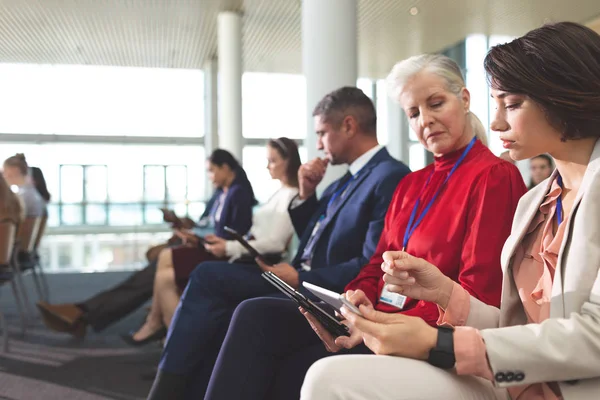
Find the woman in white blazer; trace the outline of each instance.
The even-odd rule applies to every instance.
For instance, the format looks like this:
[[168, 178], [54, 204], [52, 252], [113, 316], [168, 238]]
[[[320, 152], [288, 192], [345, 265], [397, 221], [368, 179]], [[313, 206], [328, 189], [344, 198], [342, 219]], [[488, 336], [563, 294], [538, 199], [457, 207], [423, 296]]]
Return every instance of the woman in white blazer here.
[[494, 47], [486, 57], [485, 64], [497, 110], [490, 128], [498, 133], [513, 159], [521, 160], [545, 153], [552, 155], [557, 168], [553, 175], [521, 198], [514, 219], [512, 233], [505, 245], [502, 256], [504, 277], [501, 309], [482, 304], [427, 262], [400, 251], [385, 253], [382, 267], [389, 290], [414, 298], [437, 303], [440, 313], [437, 329], [431, 327], [418, 318], [378, 313], [368, 301], [358, 302], [363, 318], [343, 308], [344, 317], [362, 332], [365, 343], [377, 356], [334, 356], [315, 363], [306, 375], [301, 399], [461, 399], [578, 400], [600, 398], [600, 140], [600, 36], [589, 28], [573, 23], [559, 23], [543, 26], [510, 43]]

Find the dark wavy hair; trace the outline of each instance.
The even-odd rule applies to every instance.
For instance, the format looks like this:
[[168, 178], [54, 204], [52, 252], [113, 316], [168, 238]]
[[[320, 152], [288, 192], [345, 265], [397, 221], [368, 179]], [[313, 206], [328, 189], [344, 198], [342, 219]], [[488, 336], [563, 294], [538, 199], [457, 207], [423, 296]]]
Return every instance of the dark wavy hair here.
[[247, 187], [252, 194], [254, 204], [258, 204], [257, 200], [256, 200], [252, 186], [249, 180], [245, 171], [238, 161], [229, 151], [222, 149], [215, 149], [208, 158], [208, 160], [210, 163], [219, 167], [226, 165], [234, 172], [236, 176], [236, 180], [242, 185]]
[[31, 175], [34, 185], [40, 196], [44, 199], [46, 203], [50, 202], [51, 196], [47, 188], [47, 185], [43, 174], [40, 168], [36, 167], [30, 167]]
[[286, 177], [290, 185], [294, 187], [299, 187], [298, 178], [298, 171], [301, 165], [301, 162], [298, 147], [295, 141], [286, 137], [281, 137], [277, 139], [270, 139], [267, 144], [278, 152], [283, 159], [288, 161], [286, 172]]
[[570, 22], [561, 22], [542, 26], [509, 43], [495, 46], [487, 54], [484, 64], [490, 86], [495, 89], [528, 96], [542, 108], [550, 125], [562, 133], [562, 141], [592, 137], [600, 137], [600, 113], [600, 35], [591, 29], [579, 24]]

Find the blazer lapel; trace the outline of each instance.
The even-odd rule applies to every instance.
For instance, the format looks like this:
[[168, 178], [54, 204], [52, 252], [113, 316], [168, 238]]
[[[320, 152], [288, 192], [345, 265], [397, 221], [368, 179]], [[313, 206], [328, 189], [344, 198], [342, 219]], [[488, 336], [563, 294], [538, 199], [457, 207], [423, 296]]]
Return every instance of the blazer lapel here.
[[[579, 189], [573, 204], [565, 229], [564, 238], [568, 238], [574, 218], [572, 218], [575, 214], [578, 207], [581, 202], [582, 198], [592, 181], [594, 173], [600, 166], [600, 140], [597, 141], [591, 156]], [[563, 240], [559, 252], [552, 292], [553, 296], [558, 295], [562, 295], [563, 289], [564, 263], [563, 264], [564, 251], [567, 245], [568, 240]], [[563, 316], [564, 314], [564, 303], [563, 305]]]
[[324, 222], [325, 224], [322, 231], [324, 231], [350, 198], [351, 198], [353, 194], [370, 173], [373, 168], [383, 159], [389, 155], [387, 149], [383, 148], [378, 152], [377, 152], [369, 162], [358, 172], [358, 176], [354, 177], [342, 197], [333, 210], [327, 210], [328, 216]]
[[502, 253], [502, 264], [507, 270], [511, 267], [510, 262], [518, 246], [522, 241], [527, 232], [530, 225], [544, 199], [546, 194], [549, 190], [554, 179], [558, 171], [554, 171], [550, 178], [547, 179], [546, 183], [531, 190], [535, 191], [529, 204], [527, 205], [525, 210], [519, 215], [515, 215], [516, 219], [512, 221], [515, 225], [512, 230], [512, 233], [505, 244], [505, 247]]

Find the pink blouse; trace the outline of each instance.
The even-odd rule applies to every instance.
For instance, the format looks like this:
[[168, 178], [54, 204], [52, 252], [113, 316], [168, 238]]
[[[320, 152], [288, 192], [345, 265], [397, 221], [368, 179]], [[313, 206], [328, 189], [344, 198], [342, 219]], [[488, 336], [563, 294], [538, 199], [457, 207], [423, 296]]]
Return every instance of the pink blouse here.
[[[561, 223], [554, 236], [556, 201], [563, 191], [555, 180], [549, 192], [530, 225], [522, 242], [516, 250], [512, 269], [513, 277], [521, 299], [529, 323], [540, 323], [549, 317], [552, 286], [559, 250], [563, 239], [566, 223]], [[468, 316], [470, 294], [459, 285], [455, 284], [446, 310], [441, 310], [438, 323], [457, 326], [454, 337], [454, 344], [456, 359], [456, 372], [461, 375], [470, 374], [493, 380], [493, 375], [487, 360], [485, 344], [478, 330], [473, 328], [463, 326]], [[558, 384], [554, 383], [540, 383], [509, 387], [508, 392], [513, 400], [562, 400]]]

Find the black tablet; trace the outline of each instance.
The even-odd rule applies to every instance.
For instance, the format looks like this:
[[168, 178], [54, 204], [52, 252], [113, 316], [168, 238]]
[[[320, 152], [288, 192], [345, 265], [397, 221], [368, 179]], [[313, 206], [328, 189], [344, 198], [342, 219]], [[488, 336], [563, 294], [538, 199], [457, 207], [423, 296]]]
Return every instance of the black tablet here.
[[256, 259], [256, 258], [260, 259], [263, 263], [267, 265], [271, 265], [256, 249], [249, 244], [245, 238], [232, 228], [225, 226], [224, 229], [227, 232], [245, 248], [249, 252], [252, 257]]
[[347, 326], [325, 311], [315, 303], [296, 290], [271, 272], [267, 271], [262, 274], [265, 279], [279, 290], [285, 294], [312, 315], [335, 337], [342, 336], [351, 336]]

